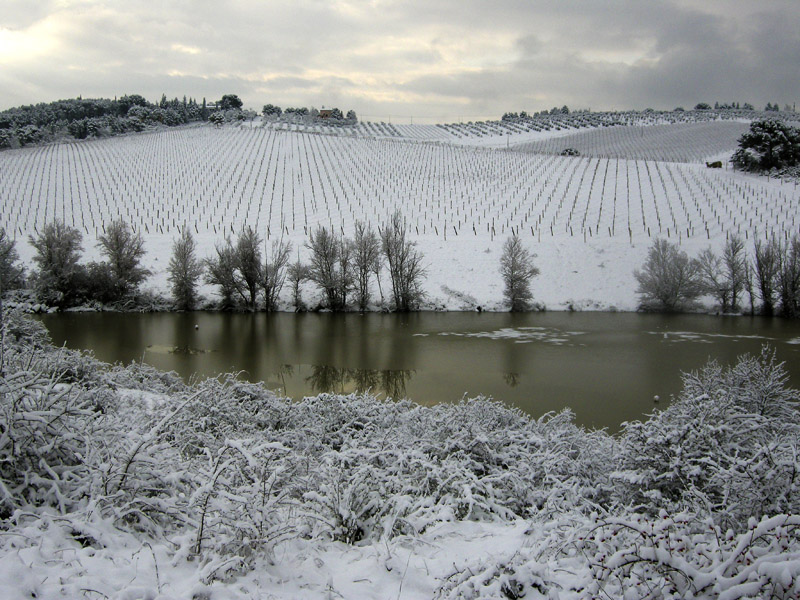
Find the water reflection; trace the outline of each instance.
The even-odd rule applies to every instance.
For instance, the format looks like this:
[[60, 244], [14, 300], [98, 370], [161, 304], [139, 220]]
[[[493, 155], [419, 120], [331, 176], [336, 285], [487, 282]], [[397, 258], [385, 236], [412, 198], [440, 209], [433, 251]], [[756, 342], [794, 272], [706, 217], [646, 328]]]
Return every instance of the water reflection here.
[[514, 388], [518, 386], [520, 382], [521, 378], [520, 374], [516, 372], [508, 372], [503, 374], [503, 379], [509, 387]]
[[329, 365], [312, 365], [310, 374], [304, 379], [315, 393], [330, 392], [344, 394], [356, 392], [370, 392], [374, 394], [382, 394], [390, 398], [405, 398], [407, 394], [407, 384], [415, 373], [411, 370], [386, 370], [351, 368], [341, 368]]
[[66, 313], [42, 316], [56, 345], [92, 349], [100, 360], [111, 362], [145, 361], [160, 369], [175, 371], [185, 378], [233, 372], [297, 399], [322, 392], [349, 393], [366, 390], [393, 398], [408, 398], [425, 405], [484, 395], [513, 404], [535, 416], [571, 406], [579, 424], [617, 429], [621, 421], [639, 418], [653, 409], [653, 396], [659, 395], [662, 408], [681, 388], [680, 372], [698, 369], [711, 357], [729, 365], [745, 352], [759, 353], [763, 343], [769, 342], [786, 365], [793, 385], [800, 386], [800, 321], [680, 315], [581, 313], [510, 314], [506, 313], [308, 314], [225, 314], [203, 312], [171, 314]]

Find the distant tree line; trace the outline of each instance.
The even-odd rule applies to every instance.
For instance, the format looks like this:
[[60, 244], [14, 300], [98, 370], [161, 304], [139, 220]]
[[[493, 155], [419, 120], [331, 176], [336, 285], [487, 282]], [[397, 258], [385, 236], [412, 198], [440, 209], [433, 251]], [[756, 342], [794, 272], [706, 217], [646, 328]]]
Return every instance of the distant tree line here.
[[[271, 104], [265, 104], [262, 109], [262, 116], [266, 119], [272, 120], [295, 121], [299, 120], [304, 121], [314, 121], [323, 119], [320, 110], [313, 108], [309, 109], [305, 107], [288, 107], [284, 109], [278, 106]], [[327, 109], [324, 120], [328, 123], [336, 125], [351, 125], [358, 122], [357, 116], [354, 110], [348, 110], [346, 115], [338, 108]]]
[[[737, 110], [754, 111], [755, 107], [750, 103], [746, 102], [742, 103], [736, 102], [721, 102], [716, 101], [713, 106], [713, 110]], [[695, 105], [694, 110], [711, 110], [712, 106], [705, 102], [701, 102]], [[771, 110], [769, 107], [764, 110]], [[682, 107], [680, 110], [684, 110]]]
[[[209, 122], [216, 125], [256, 119], [256, 111], [244, 109], [242, 100], [235, 94], [226, 94], [216, 101], [209, 102], [188, 97], [168, 99], [164, 94], [158, 102], [152, 103], [137, 93], [111, 99], [68, 99], [11, 108], [0, 112], [0, 150], [35, 145], [65, 139], [86, 139], [106, 137], [132, 132], [137, 132], [157, 126], [176, 126], [194, 122]], [[317, 120], [320, 116], [320, 111], [303, 107], [289, 107], [283, 109], [272, 104], [265, 104], [261, 114], [266, 118], [288, 120]], [[339, 108], [332, 108], [325, 121], [334, 125], [348, 125], [357, 123], [356, 111], [348, 110], [345, 116]]]
[[501, 118], [502, 121], [511, 121], [522, 120], [539, 116], [558, 115], [580, 114], [589, 113], [589, 109], [584, 109], [571, 111], [567, 105], [560, 107], [554, 107], [549, 110], [544, 110], [537, 112], [529, 113], [525, 111], [515, 112], [505, 112]]
[[[572, 110], [566, 105], [560, 107], [554, 106], [552, 109], [529, 113], [523, 110], [518, 112], [509, 111], [504, 113], [501, 118], [502, 121], [513, 121], [529, 119], [534, 117], [576, 114], [591, 114], [591, 109], [582, 109]], [[720, 102], [716, 101], [713, 106], [706, 102], [699, 102], [692, 109], [698, 111], [715, 110], [732, 110], [755, 111], [754, 105], [748, 102]], [[777, 112], [781, 110], [778, 103], [768, 103], [763, 110], [768, 112], [773, 111]], [[786, 104], [783, 109], [784, 112], [794, 112], [794, 107]], [[686, 108], [679, 106], [674, 109], [675, 112], [685, 112]], [[651, 108], [646, 108], [641, 112], [648, 113], [656, 112]]]
[[124, 133], [142, 131], [153, 126], [176, 126], [192, 122], [245, 120], [256, 116], [255, 112], [242, 110], [242, 102], [235, 94], [227, 94], [215, 103], [207, 103], [205, 97], [199, 103], [195, 98], [169, 99], [163, 94], [159, 102], [151, 103], [141, 95], [134, 94], [112, 99], [69, 99], [12, 108], [0, 112], [0, 149], [15, 148], [49, 142], [65, 138], [80, 139], [106, 137]]
[[[655, 240], [641, 269], [635, 271], [634, 275], [639, 285], [637, 291], [641, 299], [641, 307], [648, 310], [675, 311], [688, 309], [700, 296], [708, 295], [714, 298], [723, 313], [747, 311], [751, 314], [759, 313], [768, 316], [779, 315], [790, 318], [800, 318], [800, 236], [782, 240], [774, 237], [754, 242], [752, 254], [747, 256], [744, 242], [738, 235], [729, 236], [721, 256], [708, 248], [692, 259], [675, 244], [663, 239]], [[745, 296], [749, 306], [744, 306]]]

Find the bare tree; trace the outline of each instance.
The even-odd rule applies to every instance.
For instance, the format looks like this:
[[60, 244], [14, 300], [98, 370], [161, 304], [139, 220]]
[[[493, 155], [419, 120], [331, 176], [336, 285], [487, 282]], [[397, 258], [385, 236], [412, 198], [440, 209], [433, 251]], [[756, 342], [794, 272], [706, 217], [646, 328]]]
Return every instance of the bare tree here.
[[708, 247], [697, 257], [697, 264], [702, 281], [703, 291], [712, 296], [719, 302], [720, 308], [723, 313], [728, 311], [730, 306], [731, 292], [730, 284], [727, 278], [723, 259], [718, 256]]
[[677, 310], [698, 297], [703, 291], [702, 283], [697, 262], [689, 259], [686, 253], [678, 249], [677, 245], [663, 239], [656, 239], [649, 250], [647, 259], [641, 270], [633, 271], [639, 285], [637, 292], [641, 297], [643, 307], [670, 311]]
[[204, 264], [206, 272], [205, 282], [219, 287], [223, 308], [233, 308], [235, 304], [234, 296], [239, 292], [239, 284], [236, 278], [237, 259], [235, 250], [229, 238], [222, 244], [217, 244], [215, 248], [215, 256], [204, 260]]
[[778, 274], [778, 292], [782, 315], [791, 318], [796, 318], [800, 316], [800, 238], [794, 236], [791, 241], [781, 244], [781, 250], [779, 254], [780, 266]]
[[340, 308], [345, 309], [347, 305], [347, 301], [348, 295], [354, 288], [353, 261], [352, 261], [354, 250], [352, 241], [344, 238], [339, 241], [339, 249], [336, 274], [337, 288], [337, 296]]
[[252, 227], [248, 226], [242, 230], [237, 239], [235, 250], [237, 290], [242, 297], [245, 303], [251, 310], [255, 309], [259, 285], [262, 279], [263, 266], [260, 246], [261, 242], [260, 236]]
[[500, 260], [500, 270], [504, 285], [504, 297], [512, 312], [529, 310], [532, 298], [531, 281], [539, 273], [539, 269], [534, 266], [532, 257], [517, 235], [513, 235], [504, 242], [503, 253]]
[[172, 294], [177, 306], [181, 310], [191, 310], [194, 306], [197, 299], [197, 283], [203, 271], [202, 262], [196, 257], [196, 243], [189, 229], [185, 227], [181, 236], [173, 242], [172, 256], [168, 266], [168, 279], [172, 288]]
[[382, 250], [387, 262], [392, 288], [395, 310], [406, 312], [416, 308], [424, 295], [420, 284], [425, 277], [426, 271], [422, 264], [423, 256], [415, 247], [415, 243], [407, 239], [407, 225], [400, 212], [396, 211], [380, 235], [382, 246]]
[[311, 261], [308, 272], [308, 278], [319, 286], [325, 294], [328, 306], [337, 311], [341, 306], [339, 295], [339, 279], [338, 272], [339, 256], [341, 249], [340, 243], [326, 227], [319, 227], [316, 231], [311, 233], [310, 238], [306, 246], [311, 252]]
[[370, 279], [372, 274], [380, 271], [381, 253], [380, 239], [370, 227], [362, 221], [356, 221], [353, 243], [353, 261], [355, 273], [356, 298], [359, 307], [362, 311], [366, 309], [370, 299]]
[[749, 313], [751, 317], [755, 314], [755, 299], [756, 295], [755, 286], [754, 267], [749, 259], [744, 259], [744, 289], [747, 291], [749, 300]]
[[301, 262], [298, 254], [297, 260], [288, 266], [287, 275], [292, 293], [292, 301], [297, 311], [304, 309], [300, 288], [301, 284], [309, 278], [309, 267]]
[[82, 250], [81, 246], [82, 236], [78, 230], [70, 227], [61, 221], [55, 221], [46, 225], [41, 232], [28, 238], [36, 253], [32, 259], [37, 265], [36, 284], [37, 294], [43, 301], [60, 306], [67, 304], [74, 300], [76, 295], [75, 280], [80, 271], [79, 261]]
[[772, 238], [765, 242], [757, 240], [754, 246], [754, 274], [757, 287], [762, 304], [762, 313], [767, 316], [773, 316], [776, 297], [776, 288], [778, 275], [780, 268], [780, 256], [779, 243]]
[[275, 240], [269, 253], [266, 257], [262, 272], [261, 285], [265, 301], [265, 307], [267, 311], [273, 311], [277, 309], [277, 305], [280, 293], [283, 288], [286, 278], [286, 269], [291, 249], [291, 243], [279, 240]]
[[98, 237], [98, 246], [107, 260], [114, 282], [114, 295], [116, 300], [136, 291], [140, 283], [151, 273], [140, 265], [141, 260], [145, 253], [144, 242], [141, 234], [134, 232], [129, 225], [120, 219], [112, 222], [105, 229], [105, 233]]
[[727, 241], [723, 254], [723, 258], [728, 284], [730, 291], [730, 309], [734, 311], [738, 309], [738, 303], [740, 294], [744, 291], [746, 283], [746, 267], [747, 259], [744, 252], [744, 241], [739, 235], [731, 235]]

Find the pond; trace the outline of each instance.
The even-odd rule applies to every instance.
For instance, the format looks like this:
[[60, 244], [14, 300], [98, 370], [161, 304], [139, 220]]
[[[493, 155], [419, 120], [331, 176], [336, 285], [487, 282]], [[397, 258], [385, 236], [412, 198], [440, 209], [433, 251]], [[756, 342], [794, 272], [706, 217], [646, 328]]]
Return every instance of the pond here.
[[518, 407], [535, 417], [570, 406], [580, 425], [617, 430], [622, 421], [637, 419], [657, 408], [664, 408], [681, 387], [680, 372], [698, 369], [711, 357], [729, 365], [742, 353], [758, 354], [767, 343], [786, 364], [792, 387], [800, 386], [800, 322], [765, 318], [615, 313], [481, 313], [341, 314], [319, 313], [236, 314], [196, 312], [192, 313], [63, 313], [42, 316], [55, 344], [90, 350], [102, 361], [127, 363], [142, 360], [159, 369], [175, 371], [185, 378], [211, 376], [232, 371], [295, 399], [324, 392], [346, 393], [368, 389], [378, 396], [405, 397], [426, 405], [485, 395]]

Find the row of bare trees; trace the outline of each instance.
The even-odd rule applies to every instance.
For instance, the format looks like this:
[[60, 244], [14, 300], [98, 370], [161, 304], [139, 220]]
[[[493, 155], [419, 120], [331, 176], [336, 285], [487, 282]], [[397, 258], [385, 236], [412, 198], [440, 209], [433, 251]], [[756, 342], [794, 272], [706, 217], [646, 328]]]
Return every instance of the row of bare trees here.
[[755, 315], [757, 302], [759, 313], [768, 316], [778, 314], [791, 318], [800, 317], [800, 238], [784, 239], [772, 238], [754, 241], [752, 256], [748, 256], [742, 237], [734, 235], [728, 238], [721, 255], [716, 254], [709, 248], [701, 252], [697, 258], [692, 259], [675, 244], [663, 239], [657, 239], [649, 250], [647, 260], [641, 269], [633, 272], [639, 284], [637, 291], [641, 298], [643, 308], [672, 311], [688, 308], [699, 296], [708, 295], [714, 298], [722, 312], [735, 312], [743, 310], [745, 297], [749, 300], [749, 312]]
[[[264, 308], [269, 311], [277, 309], [279, 295], [286, 283], [290, 285], [293, 303], [298, 310], [304, 308], [300, 285], [305, 281], [314, 282], [324, 294], [323, 306], [335, 311], [344, 310], [353, 303], [362, 311], [371, 303], [371, 284], [374, 277], [384, 302], [380, 277], [385, 265], [391, 285], [391, 300], [393, 308], [399, 312], [417, 309], [423, 296], [421, 285], [425, 275], [422, 254], [408, 237], [408, 227], [401, 214], [397, 211], [384, 228], [377, 232], [363, 222], [356, 222], [353, 238], [338, 236], [326, 227], [320, 227], [311, 234], [305, 246], [310, 252], [309, 264], [303, 264], [299, 257], [290, 264], [291, 244], [282, 240], [275, 240], [270, 249], [261, 251], [263, 240], [250, 226], [244, 229], [235, 242], [228, 238], [215, 248], [215, 255], [194, 266], [198, 269], [205, 268], [205, 283], [218, 286], [224, 307], [231, 307], [239, 303], [254, 311], [262, 298]], [[173, 278], [173, 294], [177, 297], [176, 280], [185, 290], [189, 272], [186, 268]]]
[[[223, 308], [242, 306], [254, 310], [261, 305], [267, 311], [276, 310], [282, 289], [289, 283], [295, 308], [305, 309], [300, 290], [305, 281], [314, 283], [323, 293], [323, 300], [317, 307], [341, 311], [353, 306], [365, 311], [372, 301], [372, 280], [377, 281], [381, 305], [386, 305], [380, 275], [388, 271], [391, 292], [388, 301], [395, 311], [417, 310], [423, 298], [422, 283], [426, 274], [422, 254], [408, 235], [408, 225], [399, 211], [377, 232], [363, 222], [356, 223], [353, 239], [336, 235], [324, 226], [313, 232], [305, 245], [311, 256], [307, 265], [298, 258], [290, 264], [292, 244], [276, 239], [269, 248], [256, 231], [247, 226], [234, 241], [227, 237], [210, 258], [199, 259], [195, 240], [187, 229], [175, 242], [167, 270], [176, 306], [180, 309], [195, 308], [199, 278], [219, 288]], [[674, 311], [687, 309], [702, 295], [714, 297], [723, 313], [746, 310], [744, 299], [749, 299], [749, 311], [769, 316], [776, 314], [791, 318], [800, 317], [800, 238], [757, 240], [749, 257], [742, 238], [730, 236], [720, 256], [708, 248], [691, 260], [677, 245], [661, 238], [655, 241], [642, 268], [634, 272], [643, 309]], [[151, 273], [140, 264], [145, 252], [142, 237], [121, 220], [107, 225], [97, 244], [106, 261], [81, 264], [81, 232], [56, 220], [30, 239], [37, 269], [29, 279], [40, 301], [53, 306], [68, 306], [87, 301], [124, 302], [134, 298], [141, 283]], [[539, 272], [518, 236], [511, 236], [504, 244], [500, 265], [505, 300], [512, 311], [529, 310], [532, 302], [531, 281]], [[0, 229], [0, 292], [26, 284], [24, 270], [16, 264], [18, 257], [12, 240]]]
[[[167, 272], [173, 298], [177, 307], [182, 310], [195, 308], [198, 300], [198, 286], [201, 276], [207, 284], [218, 286], [223, 309], [243, 306], [254, 311], [259, 305], [268, 311], [276, 310], [281, 292], [288, 281], [291, 288], [293, 304], [300, 310], [305, 307], [301, 297], [301, 283], [310, 280], [322, 290], [324, 299], [320, 307], [343, 311], [354, 304], [364, 311], [372, 300], [372, 281], [376, 279], [383, 304], [384, 298], [380, 278], [385, 266], [391, 286], [390, 306], [399, 312], [417, 309], [423, 297], [422, 283], [426, 274], [422, 254], [408, 236], [408, 224], [397, 211], [384, 228], [377, 232], [364, 222], [357, 222], [353, 239], [336, 235], [326, 227], [318, 227], [305, 245], [310, 252], [310, 263], [304, 264], [299, 259], [290, 264], [292, 245], [282, 240], [275, 240], [269, 248], [255, 229], [246, 226], [234, 241], [230, 238], [217, 245], [212, 256], [204, 259], [199, 258], [196, 241], [188, 229], [174, 242]], [[81, 264], [82, 238], [80, 231], [56, 220], [28, 240], [36, 251], [34, 261], [38, 267], [29, 279], [40, 301], [48, 305], [66, 307], [89, 301], [110, 302], [128, 301], [134, 297], [140, 284], [151, 273], [140, 265], [145, 252], [143, 238], [121, 220], [109, 224], [97, 244], [107, 260], [102, 263]], [[24, 269], [17, 264], [18, 256], [12, 240], [0, 229], [0, 292], [27, 284]]]

